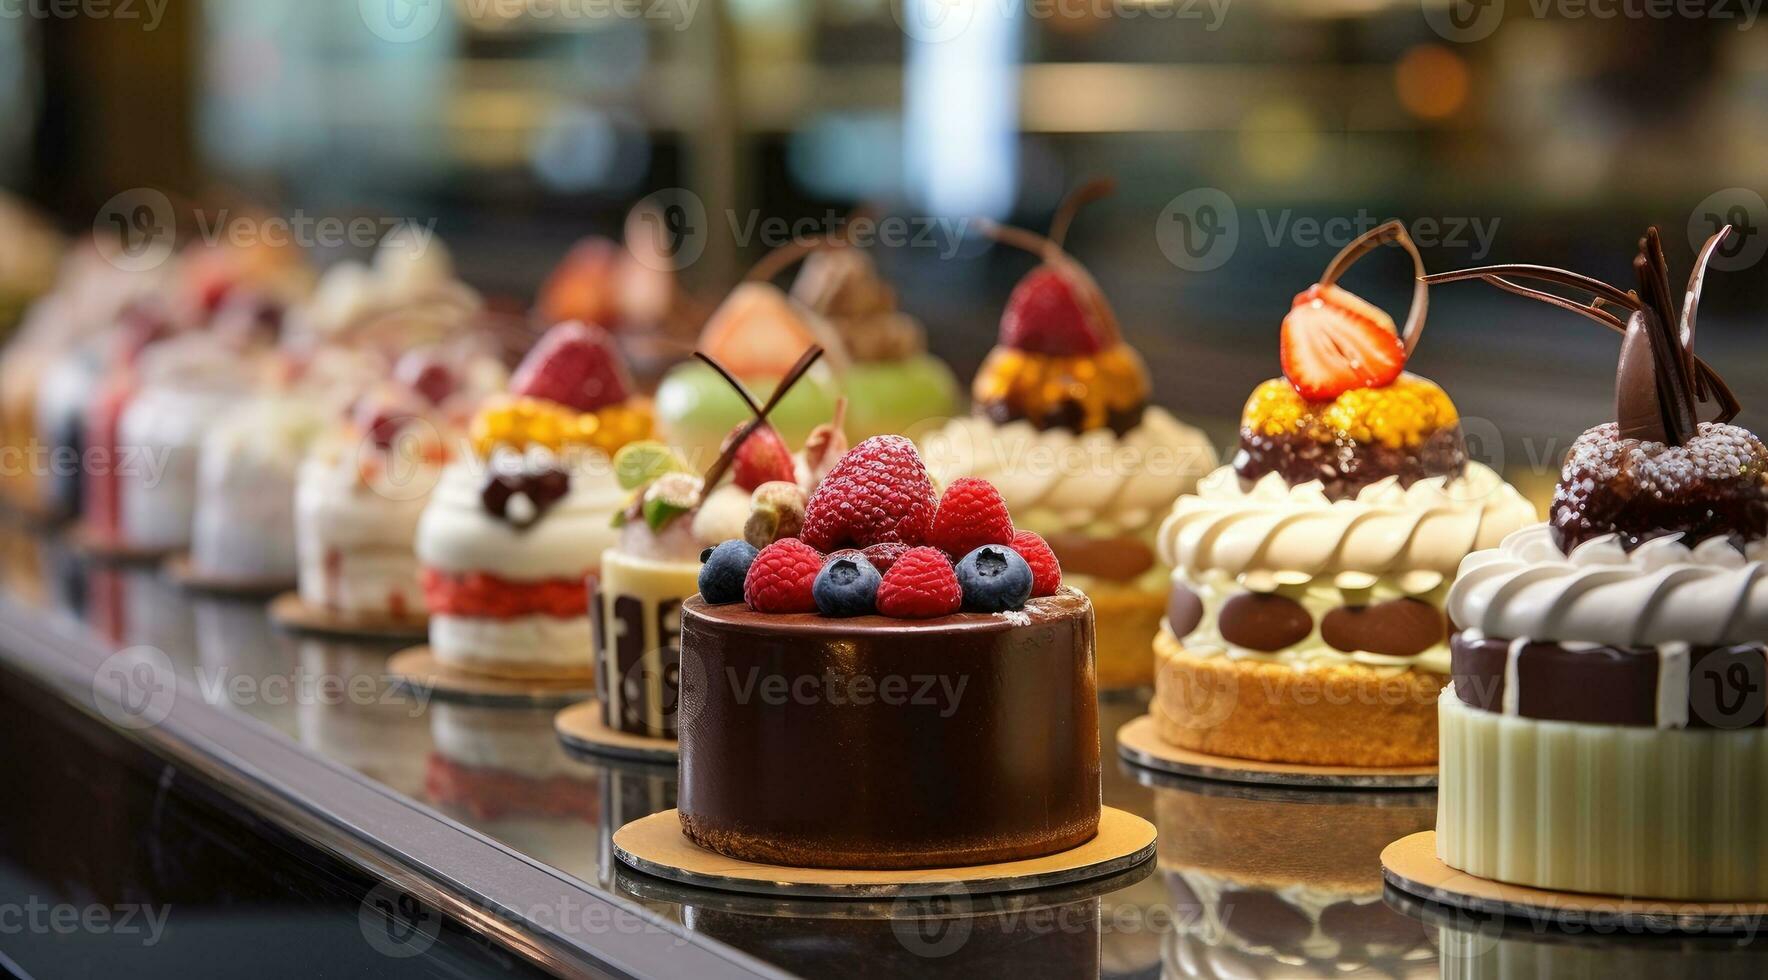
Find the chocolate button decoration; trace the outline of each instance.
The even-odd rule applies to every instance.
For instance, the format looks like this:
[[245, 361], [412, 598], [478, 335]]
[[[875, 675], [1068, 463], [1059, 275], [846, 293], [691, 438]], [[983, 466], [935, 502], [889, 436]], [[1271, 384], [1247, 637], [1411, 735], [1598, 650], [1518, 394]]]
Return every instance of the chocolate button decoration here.
[[1291, 646], [1305, 639], [1312, 632], [1313, 624], [1310, 614], [1299, 602], [1277, 594], [1243, 593], [1227, 600], [1218, 617], [1219, 630], [1224, 639], [1237, 646], [1257, 651], [1272, 652]]
[[1349, 652], [1364, 651], [1385, 656], [1402, 657], [1414, 656], [1444, 641], [1447, 635], [1446, 616], [1430, 603], [1411, 598], [1400, 598], [1362, 607], [1348, 606], [1333, 609], [1324, 616], [1321, 625], [1321, 635], [1327, 644], [1340, 651]]
[[1203, 602], [1194, 590], [1183, 584], [1175, 584], [1170, 595], [1167, 611], [1168, 624], [1174, 636], [1181, 640], [1195, 630], [1201, 620], [1204, 610]]
[[[564, 470], [549, 467], [520, 473], [495, 473], [488, 477], [481, 491], [481, 502], [487, 512], [519, 530], [527, 530], [570, 491], [570, 477]], [[525, 499], [526, 506], [516, 500], [518, 495]]]

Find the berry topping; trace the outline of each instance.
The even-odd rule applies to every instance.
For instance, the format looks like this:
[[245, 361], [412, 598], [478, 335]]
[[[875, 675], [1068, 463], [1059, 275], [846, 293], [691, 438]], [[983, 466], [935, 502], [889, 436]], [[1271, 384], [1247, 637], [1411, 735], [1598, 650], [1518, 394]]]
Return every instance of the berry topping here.
[[548, 400], [581, 412], [592, 412], [627, 400], [634, 389], [622, 360], [607, 332], [576, 320], [552, 327], [521, 362], [512, 375], [510, 390], [515, 394]]
[[901, 542], [882, 542], [864, 548], [862, 552], [880, 573], [887, 573], [901, 556], [914, 546]]
[[707, 550], [702, 556], [703, 564], [698, 577], [698, 589], [704, 601], [714, 604], [725, 604], [744, 601], [746, 576], [760, 551], [741, 539], [731, 539]]
[[1007, 302], [1000, 326], [1000, 343], [1005, 347], [1040, 354], [1067, 356], [1095, 354], [1105, 346], [1103, 330], [1077, 295], [1078, 268], [1071, 263], [1043, 265], [1031, 271], [1016, 285]]
[[1299, 394], [1307, 400], [1330, 400], [1351, 389], [1383, 387], [1399, 376], [1406, 362], [1406, 350], [1388, 317], [1338, 286], [1316, 284], [1296, 297], [1295, 304], [1282, 323], [1280, 349], [1283, 372]]
[[363, 398], [356, 403], [352, 411], [354, 425], [381, 452], [391, 451], [402, 429], [421, 418], [416, 405], [411, 404], [410, 396], [398, 396], [382, 394]]
[[899, 618], [931, 618], [955, 613], [962, 607], [963, 595], [956, 573], [946, 555], [937, 548], [923, 546], [910, 549], [898, 558], [888, 573], [884, 574], [877, 593], [877, 609], [884, 615]]
[[[752, 429], [736, 450], [731, 469], [734, 482], [743, 489], [752, 491], [763, 484], [776, 481], [791, 482], [795, 481], [795, 468], [791, 454], [778, 432], [771, 425], [763, 424]], [[743, 424], [737, 426], [727, 438], [725, 445], [728, 449], [731, 440], [741, 436], [749, 427]]]
[[1023, 608], [1033, 589], [1034, 573], [1025, 559], [1009, 547], [991, 544], [976, 548], [959, 561], [955, 570], [961, 588], [964, 609], [977, 612], [994, 613]]
[[814, 582], [823, 565], [822, 555], [814, 548], [795, 538], [787, 538], [775, 542], [759, 552], [750, 567], [745, 578], [743, 590], [744, 599], [750, 608], [763, 613], [807, 613], [817, 611], [813, 590]]
[[422, 350], [413, 350], [402, 356], [395, 366], [394, 375], [395, 379], [421, 395], [433, 405], [440, 405], [458, 389], [458, 380], [449, 365], [434, 351]]
[[813, 592], [817, 608], [824, 616], [845, 617], [872, 614], [876, 609], [877, 595], [882, 578], [881, 574], [859, 551], [844, 551], [831, 556], [814, 581]]
[[1555, 542], [1568, 553], [1584, 541], [1614, 533], [1627, 551], [1653, 538], [1682, 532], [1689, 547], [1711, 537], [1726, 537], [1739, 546], [1768, 536], [1768, 448], [1748, 430], [1726, 423], [1700, 423], [1696, 433], [1684, 446], [1620, 438], [1617, 423], [1605, 423], [1583, 433], [1569, 452], [1549, 514]]
[[896, 434], [868, 438], [844, 455], [810, 497], [805, 518], [804, 541], [813, 547], [830, 551], [845, 547], [866, 547], [883, 541], [926, 542], [938, 501], [931, 482], [912, 441]]
[[565, 471], [550, 466], [539, 466], [515, 471], [494, 470], [481, 488], [481, 502], [486, 512], [505, 522], [518, 531], [528, 530], [553, 506], [565, 497], [570, 489], [570, 477]]
[[965, 476], [952, 482], [941, 497], [927, 543], [940, 548], [955, 559], [966, 555], [980, 546], [987, 544], [1009, 545], [1013, 539], [1014, 532], [1008, 508], [999, 491], [986, 480]]
[[1014, 534], [1010, 546], [1025, 561], [1032, 572], [1033, 578], [1031, 597], [1041, 597], [1053, 595], [1060, 589], [1062, 576], [1060, 564], [1048, 543], [1038, 533], [1022, 530]]

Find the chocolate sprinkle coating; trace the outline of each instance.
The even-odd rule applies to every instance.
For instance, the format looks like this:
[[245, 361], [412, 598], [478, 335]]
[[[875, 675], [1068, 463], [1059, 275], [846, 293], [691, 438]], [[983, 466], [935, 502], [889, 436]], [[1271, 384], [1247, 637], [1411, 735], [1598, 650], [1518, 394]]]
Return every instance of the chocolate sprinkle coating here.
[[1231, 462], [1245, 490], [1267, 473], [1276, 472], [1291, 486], [1318, 480], [1328, 500], [1353, 499], [1363, 488], [1388, 477], [1396, 477], [1403, 488], [1423, 479], [1440, 476], [1457, 477], [1464, 471], [1468, 459], [1460, 426], [1456, 424], [1436, 429], [1418, 447], [1404, 449], [1343, 439], [1323, 443], [1303, 433], [1268, 435], [1242, 427], [1239, 448]]

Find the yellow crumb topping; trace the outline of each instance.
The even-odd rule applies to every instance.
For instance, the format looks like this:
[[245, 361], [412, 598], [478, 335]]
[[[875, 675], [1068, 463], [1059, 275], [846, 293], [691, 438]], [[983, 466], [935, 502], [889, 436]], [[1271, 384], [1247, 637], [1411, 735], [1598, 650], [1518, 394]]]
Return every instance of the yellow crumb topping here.
[[978, 372], [973, 385], [972, 398], [980, 405], [1005, 404], [1013, 417], [1040, 420], [1066, 405], [1079, 408], [1081, 432], [1106, 427], [1113, 413], [1134, 409], [1145, 402], [1150, 391], [1146, 367], [1133, 349], [1121, 343], [1091, 355], [1063, 356], [1041, 354], [1002, 347], [994, 348]]
[[1379, 444], [1393, 448], [1409, 448], [1418, 445], [1435, 432], [1458, 421], [1458, 413], [1446, 393], [1432, 381], [1405, 373], [1384, 387], [1350, 389], [1331, 401], [1308, 402], [1282, 377], [1259, 384], [1247, 402], [1241, 426], [1269, 437], [1303, 432], [1320, 443], [1343, 440]]
[[557, 403], [541, 399], [518, 397], [495, 401], [481, 410], [472, 421], [471, 438], [476, 453], [486, 457], [497, 447], [521, 449], [537, 445], [558, 452], [570, 447], [592, 447], [611, 454], [626, 444], [650, 437], [653, 427], [653, 414], [647, 401], [635, 399], [588, 413], [580, 413]]

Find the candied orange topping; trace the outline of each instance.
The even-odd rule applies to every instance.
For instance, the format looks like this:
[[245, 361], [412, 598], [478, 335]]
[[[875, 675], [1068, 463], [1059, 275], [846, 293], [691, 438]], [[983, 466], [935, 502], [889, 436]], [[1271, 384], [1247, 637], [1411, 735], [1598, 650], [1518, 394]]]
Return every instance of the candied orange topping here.
[[485, 457], [497, 446], [519, 449], [537, 445], [558, 452], [568, 447], [593, 447], [610, 454], [628, 443], [650, 437], [653, 426], [653, 415], [649, 403], [635, 399], [588, 413], [580, 413], [557, 403], [541, 399], [518, 397], [496, 401], [482, 409], [472, 422], [471, 437], [476, 452]]
[[1241, 427], [1269, 436], [1303, 433], [1323, 444], [1343, 440], [1368, 444], [1377, 443], [1394, 448], [1408, 448], [1419, 445], [1433, 433], [1458, 421], [1458, 414], [1451, 400], [1439, 386], [1424, 378], [1406, 372], [1390, 384], [1377, 388], [1354, 388], [1329, 401], [1310, 402], [1302, 398], [1287, 380], [1280, 378], [1264, 382], [1256, 388], [1245, 406]]
[[978, 405], [1006, 405], [1012, 417], [1028, 419], [1042, 428], [1046, 421], [1071, 412], [1078, 417], [1078, 431], [1106, 428], [1115, 415], [1139, 408], [1148, 399], [1149, 383], [1145, 366], [1134, 350], [1120, 343], [1094, 354], [1070, 356], [1046, 355], [1004, 347], [994, 348], [978, 372], [971, 392]]

